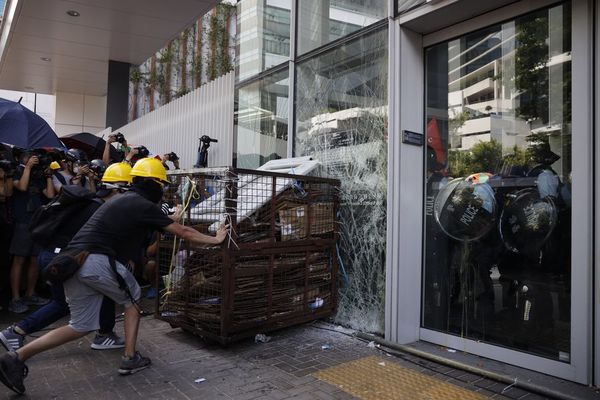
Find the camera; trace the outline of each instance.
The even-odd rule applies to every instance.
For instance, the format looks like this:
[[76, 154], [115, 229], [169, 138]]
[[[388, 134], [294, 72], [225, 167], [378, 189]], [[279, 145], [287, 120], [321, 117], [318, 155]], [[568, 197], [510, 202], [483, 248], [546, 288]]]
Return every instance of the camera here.
[[168, 153], [168, 157], [169, 157], [168, 159], [173, 162], [179, 160], [179, 158], [175, 152], [170, 152], [172, 153]]
[[6, 173], [8, 173], [15, 170], [17, 163], [13, 161], [2, 159], [0, 159], [0, 169], [1, 169]]
[[115, 139], [118, 143], [122, 144], [126, 141], [124, 135], [121, 133], [119, 132], [115, 134]]
[[138, 158], [144, 158], [149, 156], [149, 150], [144, 146], [139, 146], [134, 148], [137, 150], [138, 150], [137, 157]]
[[64, 153], [58, 150], [54, 149], [37, 148], [25, 152], [30, 156], [36, 156], [40, 162], [33, 168], [35, 169], [44, 170], [50, 167], [50, 164], [54, 161], [60, 162], [65, 157]]
[[206, 145], [210, 145], [211, 142], [217, 143], [219, 141], [216, 139], [210, 138], [209, 136], [205, 135], [204, 135], [198, 139], [202, 142], [202, 143]]

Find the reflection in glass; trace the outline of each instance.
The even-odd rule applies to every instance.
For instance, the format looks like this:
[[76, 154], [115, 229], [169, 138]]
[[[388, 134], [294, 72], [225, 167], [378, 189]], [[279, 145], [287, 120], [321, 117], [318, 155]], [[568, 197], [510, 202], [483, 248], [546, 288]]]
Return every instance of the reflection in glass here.
[[422, 325], [426, 328], [498, 345], [566, 362], [570, 362], [571, 192], [571, 25], [570, 2], [502, 23], [426, 49], [427, 165], [425, 213], [426, 217]]
[[236, 137], [235, 164], [238, 168], [257, 168], [270, 160], [287, 157], [288, 103], [289, 74], [287, 69], [236, 89], [237, 107], [235, 113], [235, 133]]
[[298, 2], [298, 56], [342, 37], [387, 17], [387, 0], [303, 0]]
[[345, 270], [337, 317], [339, 321], [368, 332], [382, 332], [384, 323], [386, 221], [387, 127], [387, 67], [387, 30], [384, 29], [339, 47], [297, 65], [296, 74], [296, 121], [295, 156], [310, 155], [321, 162], [323, 176], [337, 178], [341, 180], [340, 217], [341, 224], [340, 254]]
[[398, 0], [398, 13], [401, 13], [409, 10], [418, 6], [419, 5], [426, 3], [426, 0]]
[[239, 32], [236, 49], [237, 55], [238, 81], [241, 81], [282, 63], [288, 60], [290, 56], [290, 30], [291, 0], [243, 0], [238, 3], [238, 24], [237, 31]]

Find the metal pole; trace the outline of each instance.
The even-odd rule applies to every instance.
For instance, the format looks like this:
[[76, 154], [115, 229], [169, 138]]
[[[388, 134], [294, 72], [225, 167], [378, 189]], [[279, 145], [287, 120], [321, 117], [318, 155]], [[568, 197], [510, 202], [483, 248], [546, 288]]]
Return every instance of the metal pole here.
[[368, 334], [356, 331], [355, 336], [360, 338], [378, 343], [386, 347], [417, 356], [438, 363], [454, 368], [459, 369], [497, 381], [509, 384], [513, 386], [551, 398], [562, 400], [578, 400], [579, 398], [571, 395], [553, 390], [546, 387], [523, 381], [519, 381], [517, 377], [513, 377], [506, 375], [493, 372], [429, 353], [406, 345], [402, 345]]

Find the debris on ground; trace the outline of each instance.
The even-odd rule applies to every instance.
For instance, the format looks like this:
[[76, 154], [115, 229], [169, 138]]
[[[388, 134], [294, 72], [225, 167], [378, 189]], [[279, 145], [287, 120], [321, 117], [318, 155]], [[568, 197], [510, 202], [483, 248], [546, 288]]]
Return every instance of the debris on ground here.
[[271, 337], [264, 334], [257, 334], [255, 337], [255, 343], [266, 343], [270, 341], [271, 339]]

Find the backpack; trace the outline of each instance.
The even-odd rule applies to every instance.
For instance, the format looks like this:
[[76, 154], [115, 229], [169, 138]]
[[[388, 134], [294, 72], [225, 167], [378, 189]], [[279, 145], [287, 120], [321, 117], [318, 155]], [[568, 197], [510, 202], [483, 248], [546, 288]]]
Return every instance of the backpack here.
[[103, 202], [101, 199], [96, 198], [94, 193], [78, 185], [67, 185], [62, 187], [60, 194], [53, 200], [49, 203], [37, 209], [32, 216], [29, 228], [33, 241], [38, 244], [47, 249], [64, 248], [92, 214]]
[[43, 280], [52, 284], [58, 284], [65, 281], [75, 274], [84, 263], [87, 257], [90, 253], [84, 250], [71, 248], [67, 248], [66, 250], [62, 251], [55, 257], [52, 260], [46, 268], [42, 270], [41, 275]]

